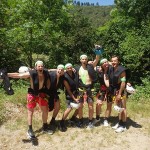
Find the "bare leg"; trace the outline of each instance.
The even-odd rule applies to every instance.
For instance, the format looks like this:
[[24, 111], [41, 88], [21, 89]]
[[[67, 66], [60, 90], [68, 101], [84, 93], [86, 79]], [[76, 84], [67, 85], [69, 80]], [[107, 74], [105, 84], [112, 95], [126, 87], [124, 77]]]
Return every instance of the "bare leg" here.
[[56, 102], [55, 100], [54, 107], [53, 116], [51, 117], [56, 118], [57, 115], [60, 109], [60, 101], [58, 99]]
[[101, 100], [97, 100], [96, 109], [96, 116], [100, 116], [101, 109], [102, 105], [103, 102]]
[[88, 104], [89, 112], [89, 120], [92, 120], [93, 118], [93, 113], [94, 111], [93, 106], [93, 102], [89, 102]]
[[28, 125], [32, 125], [32, 121], [34, 110], [34, 108], [30, 109], [32, 108], [28, 108]]
[[[74, 114], [78, 113], [79, 119], [82, 119], [83, 117], [83, 103], [80, 103], [80, 108], [79, 106], [78, 110], [76, 110]], [[73, 116], [74, 116], [74, 115], [73, 114]]]
[[105, 118], [109, 118], [112, 110], [112, 103], [110, 102], [111, 103], [107, 103], [107, 107], [105, 113]]
[[127, 114], [126, 105], [126, 99], [125, 99], [123, 100], [122, 101], [122, 107], [125, 108], [123, 112], [121, 114], [121, 118], [123, 122], [126, 122], [127, 118]]
[[46, 106], [40, 106], [40, 108], [42, 112], [42, 119], [43, 123], [47, 123], [48, 115], [48, 107]]
[[62, 119], [62, 120], [66, 120], [66, 119], [71, 111], [73, 109], [71, 108], [67, 108], [64, 113]]

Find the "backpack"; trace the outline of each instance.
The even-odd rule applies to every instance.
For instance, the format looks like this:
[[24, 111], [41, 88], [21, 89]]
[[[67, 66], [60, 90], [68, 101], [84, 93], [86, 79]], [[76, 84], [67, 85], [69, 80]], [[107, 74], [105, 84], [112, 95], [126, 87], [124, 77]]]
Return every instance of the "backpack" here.
[[13, 91], [12, 86], [9, 79], [7, 75], [7, 69], [6, 68], [4, 69], [0, 69], [0, 79], [4, 80], [1, 82], [1, 88], [2, 86], [8, 95], [13, 95], [14, 93], [14, 89]]

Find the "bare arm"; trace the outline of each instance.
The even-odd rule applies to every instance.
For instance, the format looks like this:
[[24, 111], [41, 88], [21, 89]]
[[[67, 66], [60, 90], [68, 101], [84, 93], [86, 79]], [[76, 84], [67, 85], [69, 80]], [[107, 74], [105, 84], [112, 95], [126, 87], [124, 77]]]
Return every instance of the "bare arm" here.
[[100, 59], [100, 55], [96, 55], [96, 57], [94, 61], [93, 62], [93, 67], [95, 68], [97, 65]]
[[30, 77], [30, 73], [28, 72], [24, 73], [20, 73], [22, 74], [18, 73], [7, 73], [7, 76], [13, 78], [24, 78], [25, 79]]
[[[121, 95], [124, 90], [126, 85], [126, 81], [121, 81], [121, 83], [119, 91], [119, 95]], [[126, 75], [125, 70], [120, 76], [120, 80], [122, 78], [126, 79]]]
[[108, 68], [104, 68], [104, 80], [106, 87], [109, 87], [109, 80], [107, 72]]
[[56, 71], [58, 69], [48, 69], [49, 73], [51, 71]]

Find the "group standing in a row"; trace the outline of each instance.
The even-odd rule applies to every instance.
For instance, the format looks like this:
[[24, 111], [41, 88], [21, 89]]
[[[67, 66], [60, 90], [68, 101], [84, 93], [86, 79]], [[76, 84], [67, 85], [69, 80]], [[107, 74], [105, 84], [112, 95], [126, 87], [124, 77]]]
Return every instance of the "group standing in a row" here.
[[[106, 99], [107, 103], [107, 106], [104, 119], [104, 126], [109, 126], [108, 120], [111, 113], [112, 105], [113, 101], [115, 104], [114, 109], [119, 112], [119, 122], [113, 127], [116, 132], [122, 132], [126, 130], [126, 120], [127, 116], [126, 107], [126, 98], [124, 93], [126, 85], [126, 69], [120, 65], [120, 61], [118, 56], [113, 56], [111, 59], [110, 64], [107, 59], [100, 59], [100, 56], [102, 51], [98, 49], [95, 50], [96, 57], [94, 61], [88, 63], [88, 59], [87, 55], [81, 55], [80, 58], [81, 65], [74, 68], [70, 62], [65, 65], [58, 65], [57, 69], [45, 69], [42, 61], [38, 61], [35, 63], [35, 67], [36, 68], [22, 74], [18, 73], [8, 73], [8, 76], [14, 78], [30, 78], [30, 86], [28, 89], [27, 99], [28, 119], [28, 134], [30, 138], [36, 138], [32, 126], [32, 121], [34, 110], [38, 102], [42, 112], [42, 120], [43, 122], [42, 131], [51, 134], [54, 132], [56, 125], [55, 119], [60, 109], [60, 101], [58, 89], [63, 86], [65, 90], [66, 100], [67, 107], [63, 114], [62, 118], [60, 122], [60, 128], [63, 132], [67, 130], [65, 123], [65, 121], [74, 106], [76, 109], [71, 119], [70, 120], [74, 122], [78, 114], [78, 119], [77, 126], [82, 128], [83, 124], [83, 107], [85, 102], [88, 104], [89, 116], [88, 115], [89, 121], [87, 128], [93, 128], [96, 123], [100, 121], [100, 113], [102, 104]], [[94, 109], [93, 102], [94, 104], [93, 94], [92, 90], [95, 82], [97, 82], [97, 76], [98, 80], [100, 89], [96, 97], [96, 116], [94, 120]], [[53, 111], [52, 117], [50, 123], [47, 123], [49, 111]], [[100, 60], [100, 65], [99, 68], [97, 65], [99, 61]], [[82, 90], [82, 95], [79, 94]]]

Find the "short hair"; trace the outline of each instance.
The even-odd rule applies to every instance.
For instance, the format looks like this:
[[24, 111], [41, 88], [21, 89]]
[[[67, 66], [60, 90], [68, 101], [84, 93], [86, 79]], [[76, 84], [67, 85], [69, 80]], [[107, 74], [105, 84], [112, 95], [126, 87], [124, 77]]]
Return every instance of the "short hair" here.
[[120, 57], [116, 55], [112, 55], [111, 59], [112, 58], [117, 57], [117, 58], [120, 63]]

